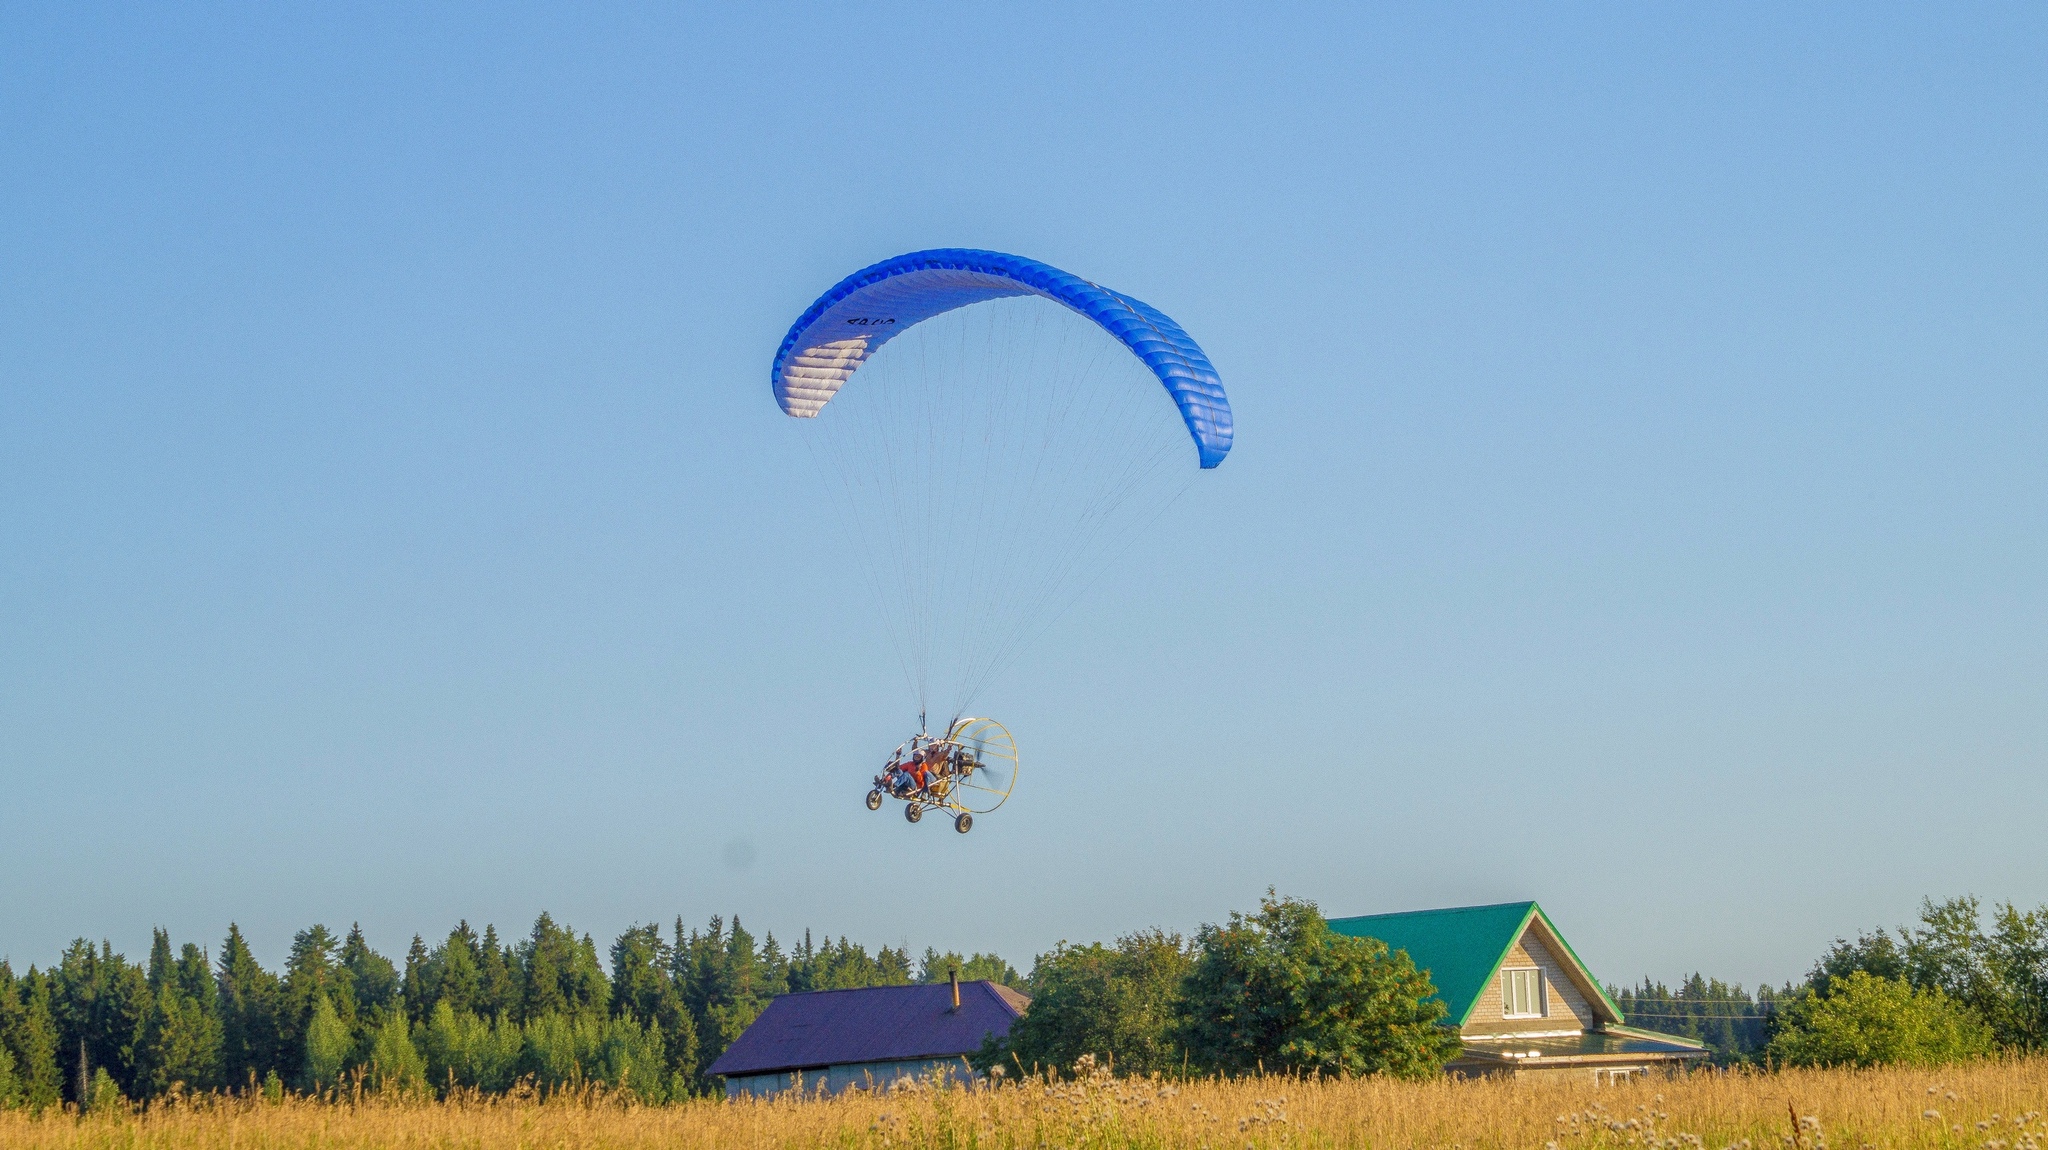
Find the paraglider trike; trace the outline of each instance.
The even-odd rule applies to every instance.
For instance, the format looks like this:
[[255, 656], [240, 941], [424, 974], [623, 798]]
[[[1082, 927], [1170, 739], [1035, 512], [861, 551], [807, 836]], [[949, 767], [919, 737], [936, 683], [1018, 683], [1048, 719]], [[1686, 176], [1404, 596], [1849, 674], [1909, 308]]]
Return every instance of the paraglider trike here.
[[922, 732], [899, 746], [877, 776], [865, 802], [870, 811], [879, 809], [886, 797], [904, 801], [906, 821], [919, 822], [927, 808], [953, 812], [955, 830], [964, 834], [972, 828], [974, 815], [992, 812], [1006, 800], [1014, 786], [1019, 756], [1013, 739], [1003, 725], [989, 718], [972, 717], [953, 720], [943, 737]]

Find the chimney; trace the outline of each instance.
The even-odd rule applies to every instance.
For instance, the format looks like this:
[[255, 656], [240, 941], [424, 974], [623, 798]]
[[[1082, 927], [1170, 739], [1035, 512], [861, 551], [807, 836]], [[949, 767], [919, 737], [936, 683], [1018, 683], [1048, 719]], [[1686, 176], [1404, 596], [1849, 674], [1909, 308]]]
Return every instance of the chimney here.
[[950, 964], [949, 969], [949, 975], [951, 984], [952, 1002], [952, 1011], [957, 1012], [961, 1006], [959, 972], [957, 964]]

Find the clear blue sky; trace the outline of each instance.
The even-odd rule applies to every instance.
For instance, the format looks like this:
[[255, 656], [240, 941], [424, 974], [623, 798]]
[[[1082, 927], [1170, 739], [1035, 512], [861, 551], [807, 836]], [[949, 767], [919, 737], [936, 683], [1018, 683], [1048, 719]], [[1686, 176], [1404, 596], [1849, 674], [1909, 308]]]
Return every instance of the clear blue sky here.
[[[619, 9], [0, 6], [0, 951], [25, 966], [81, 934], [144, 953], [152, 923], [213, 946], [236, 919], [273, 962], [300, 926], [359, 922], [387, 954], [464, 916], [521, 933], [543, 908], [606, 941], [629, 923], [739, 911], [751, 928], [998, 951], [1021, 965], [1056, 941], [1215, 921], [1274, 885], [1339, 915], [1537, 897], [1603, 977], [1794, 978], [1833, 936], [1910, 918], [1923, 893], [2048, 902], [2048, 68], [2048, 11], [2037, 5], [1295, 9], [867, 5]], [[798, 578], [848, 561], [816, 536], [816, 479], [768, 393], [767, 364], [792, 317], [846, 271], [907, 250], [951, 244], [1020, 252], [1147, 299], [1196, 333], [1232, 392], [1237, 450], [983, 698], [1026, 751], [1018, 798], [965, 837], [861, 810], [866, 773], [912, 719], [860, 584]]]

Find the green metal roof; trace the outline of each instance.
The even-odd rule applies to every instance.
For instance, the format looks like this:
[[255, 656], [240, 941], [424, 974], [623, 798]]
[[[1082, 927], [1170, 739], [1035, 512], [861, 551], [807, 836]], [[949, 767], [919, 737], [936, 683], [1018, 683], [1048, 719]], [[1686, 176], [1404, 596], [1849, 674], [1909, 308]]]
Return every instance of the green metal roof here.
[[1427, 970], [1449, 1012], [1446, 1022], [1462, 1027], [1479, 997], [1537, 909], [1534, 902], [1514, 903], [1363, 916], [1328, 920], [1332, 931], [1349, 936], [1374, 938], [1386, 943], [1390, 950], [1406, 951], [1416, 966]]
[[1531, 921], [1539, 918], [1565, 953], [1557, 957], [1576, 965], [1597, 998], [1596, 1010], [1603, 1005], [1616, 1023], [1623, 1021], [1621, 1012], [1535, 902], [1512, 903], [1364, 916], [1329, 920], [1332, 931], [1349, 936], [1375, 938], [1387, 944], [1390, 950], [1406, 951], [1416, 967], [1427, 970], [1448, 1010], [1447, 1023], [1460, 1028], [1466, 1023], [1477, 1001]]

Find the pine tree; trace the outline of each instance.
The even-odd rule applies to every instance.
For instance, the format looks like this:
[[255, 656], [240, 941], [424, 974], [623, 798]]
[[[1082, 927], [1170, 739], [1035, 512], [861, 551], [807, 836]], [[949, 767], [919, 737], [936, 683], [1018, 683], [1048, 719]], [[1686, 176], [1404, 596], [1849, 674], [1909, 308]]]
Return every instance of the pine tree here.
[[285, 1066], [281, 1028], [282, 988], [276, 976], [260, 967], [236, 925], [231, 924], [216, 976], [218, 1011], [222, 1027], [221, 1072], [223, 1084], [235, 1089], [252, 1089], [257, 1081]]

